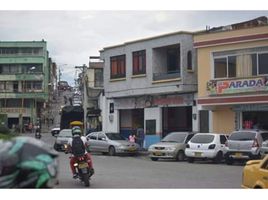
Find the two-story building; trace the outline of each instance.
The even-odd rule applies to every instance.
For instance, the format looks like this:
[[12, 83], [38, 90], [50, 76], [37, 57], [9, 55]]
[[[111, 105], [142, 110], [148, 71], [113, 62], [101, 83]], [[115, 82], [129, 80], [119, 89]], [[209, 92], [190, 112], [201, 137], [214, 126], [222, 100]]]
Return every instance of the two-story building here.
[[197, 50], [198, 80], [198, 109], [200, 113], [200, 132], [220, 132], [229, 133], [235, 129], [239, 129], [244, 127], [252, 129], [254, 125], [258, 125], [258, 128], [268, 128], [268, 29], [266, 17], [261, 17], [256, 19], [227, 26], [218, 27], [197, 33], [194, 37], [194, 46]]
[[197, 88], [195, 61], [196, 54], [193, 48], [193, 37], [192, 33], [182, 31], [124, 43], [116, 46], [106, 47], [100, 51], [101, 57], [104, 61], [104, 90], [106, 101], [104, 101], [102, 114], [103, 122], [103, 130], [108, 131], [119, 132], [127, 137], [130, 133], [139, 129], [143, 129], [145, 133], [145, 147], [158, 141], [168, 133], [174, 131], [189, 131], [198, 130], [197, 123], [197, 115], [195, 103], [195, 95]]
[[45, 41], [0, 41], [0, 114], [7, 115], [8, 127], [10, 128], [15, 125], [21, 127], [21, 131], [24, 124], [35, 123], [37, 118], [41, 116], [41, 110], [44, 106], [44, 103], [48, 101], [48, 73], [49, 75], [47, 45]]

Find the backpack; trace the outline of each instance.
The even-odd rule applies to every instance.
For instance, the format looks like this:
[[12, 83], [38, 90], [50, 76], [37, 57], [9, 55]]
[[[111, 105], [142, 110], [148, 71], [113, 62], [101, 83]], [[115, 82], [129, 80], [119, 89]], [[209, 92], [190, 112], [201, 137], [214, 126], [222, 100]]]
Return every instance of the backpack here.
[[72, 144], [72, 154], [76, 157], [81, 156], [85, 154], [85, 147], [83, 142], [81, 138], [79, 137], [73, 137]]

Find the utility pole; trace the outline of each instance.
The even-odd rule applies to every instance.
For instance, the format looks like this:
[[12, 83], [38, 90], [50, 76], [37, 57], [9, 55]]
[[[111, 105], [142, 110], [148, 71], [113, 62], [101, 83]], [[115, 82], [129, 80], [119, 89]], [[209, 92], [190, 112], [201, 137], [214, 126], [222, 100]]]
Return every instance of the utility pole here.
[[87, 123], [87, 93], [86, 78], [86, 71], [87, 67], [84, 63], [83, 66], [75, 66], [76, 69], [80, 69], [82, 72], [82, 76], [83, 92], [83, 102], [84, 118], [84, 135], [86, 135]]

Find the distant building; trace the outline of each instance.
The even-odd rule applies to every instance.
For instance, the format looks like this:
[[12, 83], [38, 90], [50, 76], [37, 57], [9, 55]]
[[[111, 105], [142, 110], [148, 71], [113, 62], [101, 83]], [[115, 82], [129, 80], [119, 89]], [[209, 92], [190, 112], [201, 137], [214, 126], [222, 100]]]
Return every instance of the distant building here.
[[35, 123], [37, 118], [41, 117], [41, 109], [47, 106], [49, 98], [49, 87], [48, 89], [49, 81], [49, 61], [46, 41], [0, 41], [0, 113], [7, 115], [9, 129], [13, 126], [20, 126], [22, 131], [24, 124]]
[[173, 131], [193, 131], [198, 129], [197, 124], [196, 116], [195, 95], [197, 91], [197, 72], [195, 62], [196, 53], [193, 47], [193, 37], [192, 33], [182, 31], [124, 43], [116, 46], [106, 47], [100, 51], [101, 57], [104, 61], [104, 88], [105, 98], [102, 115], [103, 123], [103, 130], [108, 131], [119, 132], [126, 137], [132, 132], [143, 129], [145, 133], [145, 147], [158, 141], [167, 134]]

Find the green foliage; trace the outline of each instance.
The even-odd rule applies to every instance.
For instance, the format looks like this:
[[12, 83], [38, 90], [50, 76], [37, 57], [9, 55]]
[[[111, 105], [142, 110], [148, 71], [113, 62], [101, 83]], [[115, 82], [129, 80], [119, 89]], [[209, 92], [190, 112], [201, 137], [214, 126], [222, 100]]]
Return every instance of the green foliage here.
[[7, 127], [0, 125], [0, 133], [3, 134], [10, 134], [10, 131]]

